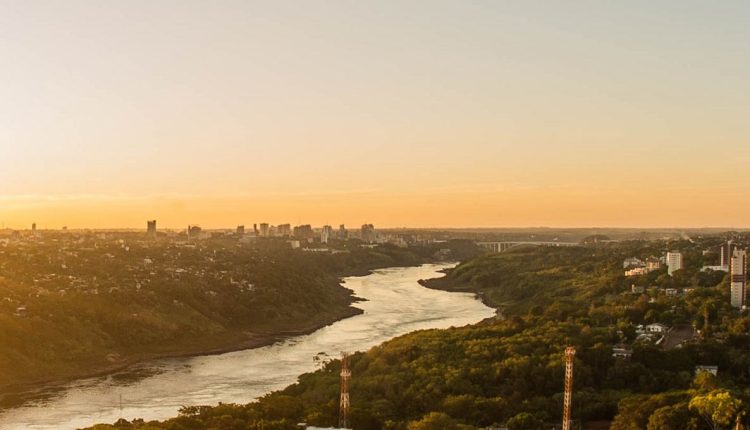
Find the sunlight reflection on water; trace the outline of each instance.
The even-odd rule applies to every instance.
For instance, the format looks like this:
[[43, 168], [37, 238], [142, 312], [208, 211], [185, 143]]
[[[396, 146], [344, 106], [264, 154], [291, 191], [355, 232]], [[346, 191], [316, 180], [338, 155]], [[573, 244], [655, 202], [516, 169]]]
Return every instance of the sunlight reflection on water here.
[[[158, 360], [136, 367], [117, 377], [95, 378], [77, 381], [50, 395], [48, 399], [6, 411], [0, 417], [0, 428], [11, 430], [20, 429], [50, 430], [73, 429], [99, 422], [113, 422], [120, 418], [164, 419], [175, 415], [181, 406], [223, 403], [247, 403], [271, 391], [281, 389], [295, 382], [300, 374], [315, 370], [316, 364], [313, 358], [321, 352], [335, 358], [342, 350], [363, 351], [394, 337], [416, 330], [467, 325], [494, 315], [494, 310], [485, 306], [471, 294], [430, 290], [419, 285], [416, 281], [440, 276], [439, 271], [449, 265], [425, 265], [420, 267], [381, 269], [367, 276], [345, 278], [345, 286], [367, 300], [354, 304], [365, 313], [335, 323], [310, 334], [291, 338], [266, 347], [209, 356]], [[123, 403], [120, 411], [120, 396]]]

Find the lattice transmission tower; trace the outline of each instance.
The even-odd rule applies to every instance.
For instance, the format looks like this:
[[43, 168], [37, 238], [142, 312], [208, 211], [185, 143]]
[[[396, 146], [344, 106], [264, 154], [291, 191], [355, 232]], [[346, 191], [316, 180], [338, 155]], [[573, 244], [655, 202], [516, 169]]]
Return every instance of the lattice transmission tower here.
[[567, 347], [565, 351], [565, 384], [563, 414], [562, 430], [570, 430], [571, 426], [571, 408], [573, 388], [573, 368], [574, 358], [576, 351], [574, 347]]
[[341, 357], [341, 387], [340, 400], [339, 423], [340, 428], [344, 429], [348, 428], [348, 419], [350, 403], [349, 392], [349, 383], [351, 376], [351, 372], [349, 369], [349, 354], [345, 352], [342, 352]]

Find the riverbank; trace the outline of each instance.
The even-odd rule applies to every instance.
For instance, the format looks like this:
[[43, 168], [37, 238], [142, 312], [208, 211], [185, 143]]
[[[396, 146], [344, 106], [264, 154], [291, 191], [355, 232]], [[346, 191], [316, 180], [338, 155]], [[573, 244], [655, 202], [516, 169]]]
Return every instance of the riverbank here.
[[[371, 266], [366, 268], [362, 267], [352, 268], [340, 274], [338, 285], [350, 292], [348, 307], [335, 310], [325, 318], [301, 327], [284, 327], [277, 330], [252, 332], [248, 331], [230, 332], [204, 339], [195, 340], [189, 344], [175, 345], [165, 351], [135, 354], [124, 357], [119, 356], [107, 364], [92, 370], [79, 372], [58, 378], [4, 386], [0, 387], [0, 410], [21, 406], [28, 401], [41, 400], [65, 389], [66, 385], [78, 380], [110, 376], [122, 373], [129, 373], [129, 370], [153, 360], [184, 358], [215, 355], [267, 346], [291, 337], [309, 334], [344, 319], [361, 314], [363, 310], [351, 306], [366, 299], [355, 297], [350, 290], [342, 286], [344, 278], [369, 276], [374, 271], [385, 267]], [[417, 264], [403, 264], [389, 267], [415, 267]]]
[[473, 294], [487, 307], [495, 309], [496, 314], [494, 318], [504, 319], [501, 307], [496, 303], [491, 301], [484, 292], [474, 288], [469, 284], [456, 282], [456, 281], [450, 278], [451, 271], [455, 269], [458, 266], [454, 266], [440, 271], [445, 275], [440, 277], [422, 280], [419, 280], [419, 284], [426, 288], [442, 291], [451, 292], [460, 292]]
[[[131, 374], [130, 370], [151, 361], [165, 359], [173, 359], [215, 355], [267, 346], [291, 337], [309, 334], [336, 322], [362, 313], [363, 310], [349, 306], [330, 318], [316, 322], [308, 326], [271, 332], [256, 332], [226, 333], [222, 338], [207, 339], [196, 343], [201, 345], [188, 345], [165, 352], [148, 353], [124, 357], [114, 363], [89, 372], [77, 373], [68, 377], [62, 377], [58, 379], [22, 384], [13, 385], [0, 388], [0, 413], [5, 409], [17, 407], [29, 401], [36, 400], [41, 400], [65, 389], [67, 385], [77, 380], [111, 376], [121, 373]], [[352, 304], [360, 301], [353, 297]]]
[[[71, 429], [85, 426], [95, 422], [113, 422], [121, 416], [126, 418], [163, 419], [176, 415], [181, 406], [227, 403], [244, 404], [273, 391], [279, 390], [292, 384], [302, 375], [315, 370], [323, 363], [338, 356], [341, 351], [363, 351], [395, 337], [417, 330], [458, 326], [480, 321], [494, 313], [471, 295], [449, 293], [423, 288], [417, 284], [418, 279], [441, 275], [435, 270], [444, 267], [429, 265], [379, 270], [369, 276], [347, 278], [344, 286], [365, 299], [356, 306], [365, 312], [350, 318], [346, 318], [307, 335], [284, 337], [271, 345], [224, 354], [152, 362], [146, 367], [133, 369], [140, 372], [154, 372], [134, 381], [111, 378], [83, 381], [69, 387], [44, 403], [35, 403], [8, 411], [0, 417], [0, 429]], [[124, 402], [124, 413], [117, 406], [121, 395]]]
[[[56, 279], [60, 276], [48, 266], [8, 261], [6, 266], [22, 269], [6, 272], [0, 282], [6, 301], [22, 303], [24, 311], [13, 313], [14, 307], [0, 308], [0, 392], [0, 408], [17, 405], [77, 379], [111, 375], [150, 360], [222, 353], [267, 345], [286, 337], [308, 333], [361, 312], [351, 306], [359, 300], [340, 284], [343, 277], [367, 275], [377, 268], [414, 266], [425, 262], [426, 258], [417, 251], [390, 247], [371, 249], [354, 246], [349, 253], [321, 254], [300, 252], [263, 242], [257, 247], [238, 247], [233, 243], [208, 241], [197, 247], [174, 247], [171, 243], [132, 242], [128, 253], [119, 252], [119, 243], [94, 253], [82, 251], [67, 259], [65, 281], [76, 280], [75, 288], [28, 282], [29, 277]], [[58, 254], [58, 248], [40, 244], [40, 249], [24, 250], [44, 257], [43, 262]], [[148, 261], [146, 272], [132, 263], [142, 258]], [[22, 254], [6, 253], [4, 258]]]
[[[573, 417], [588, 430], [610, 426], [617, 429], [646, 426], [669, 418], [671, 428], [688, 428], [701, 418], [690, 405], [720, 394], [738, 405], [748, 405], [748, 393], [740, 389], [749, 377], [740, 363], [748, 356], [747, 320], [726, 302], [727, 278], [684, 276], [692, 291], [680, 297], [663, 293], [666, 288], [655, 288], [642, 294], [631, 294], [632, 280], [623, 276], [620, 261], [628, 255], [649, 255], [654, 247], [664, 248], [663, 244], [637, 242], [590, 248], [536, 248], [479, 257], [450, 271], [448, 278], [433, 282], [420, 275], [421, 284], [442, 287], [422, 290], [460, 297], [483, 291], [487, 301], [503, 306], [507, 317], [441, 330], [415, 330], [348, 358], [355, 384], [351, 386], [351, 426], [361, 430], [421, 428], [474, 429], [493, 427], [540, 428], [561, 422], [561, 402], [565, 371], [564, 350], [574, 346], [576, 380]], [[295, 383], [252, 402], [183, 409], [179, 416], [163, 421], [132, 421], [131, 429], [165, 430], [191, 425], [195, 428], [223, 428], [223, 422], [251, 429], [274, 428], [292, 430], [297, 422], [324, 428], [336, 425], [340, 362], [334, 361], [317, 371], [299, 376]], [[684, 323], [710, 324], [712, 336], [669, 350], [638, 340], [634, 327], [657, 320], [681, 327]], [[716, 365], [724, 377], [694, 377], [696, 366]], [[612, 348], [628, 341], [633, 353], [627, 359], [613, 357]], [[423, 298], [419, 301], [428, 303], [428, 318], [451, 304]], [[690, 254], [698, 257], [710, 242], [691, 244]], [[716, 314], [702, 315], [707, 306], [712, 306]], [[739, 406], [735, 413], [742, 418], [747, 408]], [[700, 274], [699, 263], [686, 268]], [[117, 429], [110, 425], [98, 425], [97, 430]], [[675, 282], [661, 275], [657, 280]], [[444, 290], [466, 292], [457, 295]]]

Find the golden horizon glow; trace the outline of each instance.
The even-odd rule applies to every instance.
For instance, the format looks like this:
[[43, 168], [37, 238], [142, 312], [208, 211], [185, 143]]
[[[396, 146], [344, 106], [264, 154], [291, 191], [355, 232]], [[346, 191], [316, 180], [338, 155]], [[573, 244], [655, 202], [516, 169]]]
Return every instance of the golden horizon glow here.
[[203, 2], [52, 3], [32, 1], [0, 5], [0, 57], [7, 59], [0, 71], [0, 222], [10, 228], [27, 228], [32, 222], [51, 228], [142, 228], [146, 219], [157, 219], [160, 227], [182, 228], [189, 223], [215, 229], [263, 222], [360, 225], [367, 222], [383, 227], [750, 227], [750, 124], [750, 60], [745, 42], [750, 38], [750, 3], [733, 1], [705, 5], [680, 2], [610, 4], [412, 1], [300, 3], [226, 1], [210, 4]]

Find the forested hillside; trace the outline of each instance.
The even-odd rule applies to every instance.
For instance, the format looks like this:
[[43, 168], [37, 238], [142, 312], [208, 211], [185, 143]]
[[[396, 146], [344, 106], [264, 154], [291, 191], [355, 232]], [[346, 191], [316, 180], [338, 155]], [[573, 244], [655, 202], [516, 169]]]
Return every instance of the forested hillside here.
[[17, 394], [40, 383], [63, 380], [116, 369], [141, 360], [162, 356], [206, 353], [212, 351], [244, 348], [272, 341], [278, 336], [309, 331], [360, 311], [349, 306], [355, 299], [339, 284], [340, 276], [365, 273], [374, 268], [426, 262], [435, 250], [428, 247], [411, 249], [383, 246], [373, 249], [363, 248], [356, 242], [340, 244], [341, 252], [333, 254], [293, 250], [283, 241], [267, 241], [245, 246], [232, 237], [189, 243], [145, 239], [142, 235], [122, 234], [114, 237], [59, 235], [36, 241], [12, 241], [0, 244], [0, 348], [0, 391], [4, 405], [18, 402]]
[[[624, 278], [622, 259], [635, 255], [646, 257], [666, 248], [664, 243], [638, 242], [571, 248], [528, 248], [480, 257], [459, 266], [444, 279], [425, 283], [431, 287], [479, 292], [488, 303], [501, 307], [503, 316], [469, 327], [418, 332], [395, 339], [352, 358], [352, 427], [358, 430], [393, 429], [468, 429], [503, 424], [514, 430], [550, 428], [544, 424], [561, 422], [563, 374], [563, 350], [568, 344], [576, 347], [573, 417], [586, 428], [669, 430], [728, 428], [750, 411], [750, 319], [728, 306], [728, 285], [723, 273], [700, 272], [700, 266], [714, 257], [700, 251], [716, 242], [708, 240], [696, 243], [671, 243], [684, 249], [687, 267], [670, 277], [661, 269], [641, 277]], [[179, 417], [160, 423], [119, 423], [117, 428], [162, 429], [293, 429], [299, 421], [322, 426], [335, 425], [338, 414], [338, 361], [317, 372], [301, 376], [298, 383], [251, 404], [185, 409]], [[638, 325], [655, 322], [674, 327], [696, 328], [697, 332], [677, 347], [668, 347], [636, 332]], [[705, 372], [696, 374], [696, 366], [718, 366], [718, 377]], [[633, 352], [628, 358], [613, 358], [615, 345]], [[642, 292], [633, 293], [633, 286], [645, 286]], [[679, 290], [679, 294], [666, 294], [667, 288]]]

